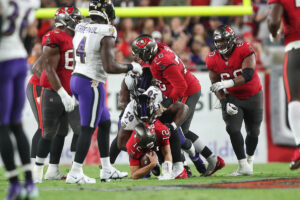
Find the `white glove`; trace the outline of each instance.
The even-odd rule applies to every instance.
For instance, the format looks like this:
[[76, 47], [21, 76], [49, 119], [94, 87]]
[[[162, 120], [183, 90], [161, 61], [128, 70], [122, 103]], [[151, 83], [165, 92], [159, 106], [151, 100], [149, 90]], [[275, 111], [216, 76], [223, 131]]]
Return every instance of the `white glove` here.
[[237, 114], [238, 113], [238, 109], [235, 105], [231, 103], [227, 103], [226, 106], [226, 110], [227, 114], [232, 116], [233, 115]]
[[133, 70], [131, 71], [137, 74], [140, 74], [140, 76], [143, 72], [142, 67], [139, 63], [135, 62], [131, 62], [129, 65], [132, 67], [129, 67], [129, 70]]
[[210, 89], [212, 92], [216, 92], [223, 89], [232, 87], [234, 86], [234, 82], [231, 78], [230, 80], [226, 80], [219, 82], [217, 82], [213, 84], [212, 85], [210, 88]]
[[217, 99], [213, 106], [214, 109], [221, 109], [222, 107], [220, 100]]
[[74, 110], [75, 103], [74, 98], [73, 98], [67, 93], [63, 87], [61, 87], [57, 92], [58, 94], [61, 98], [63, 104], [65, 108], [66, 112], [72, 112], [70, 111]]
[[165, 161], [162, 165], [162, 175], [157, 178], [160, 180], [171, 180], [175, 178], [172, 174], [172, 162], [170, 161]]

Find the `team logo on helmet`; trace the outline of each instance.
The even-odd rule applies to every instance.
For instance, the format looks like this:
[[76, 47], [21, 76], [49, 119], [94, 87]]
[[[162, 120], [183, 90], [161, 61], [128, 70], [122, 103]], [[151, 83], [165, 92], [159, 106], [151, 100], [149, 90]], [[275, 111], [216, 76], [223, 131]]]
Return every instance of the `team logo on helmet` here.
[[234, 34], [234, 32], [232, 28], [228, 26], [228, 27], [224, 29], [230, 34]]
[[63, 7], [65, 8], [61, 8], [58, 12], [58, 14], [63, 14], [61, 13], [66, 14], [71, 14], [74, 10], [74, 8], [72, 7]]
[[137, 41], [136, 46], [141, 47], [139, 48], [144, 48], [151, 40], [149, 38], [145, 37], [143, 38], [138, 42]]

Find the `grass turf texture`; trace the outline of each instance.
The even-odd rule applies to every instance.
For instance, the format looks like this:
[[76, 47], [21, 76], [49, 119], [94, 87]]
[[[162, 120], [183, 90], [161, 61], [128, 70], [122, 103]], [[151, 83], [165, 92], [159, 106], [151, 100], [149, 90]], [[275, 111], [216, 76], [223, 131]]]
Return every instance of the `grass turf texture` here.
[[[273, 163], [269, 164], [255, 164], [254, 176], [229, 177], [225, 176], [237, 169], [237, 165], [228, 165], [217, 173], [210, 177], [199, 177], [199, 175], [191, 165], [193, 172], [196, 177], [186, 179], [166, 181], [159, 181], [153, 176], [149, 179], [131, 180], [130, 177], [120, 180], [116, 180], [104, 183], [99, 180], [99, 166], [85, 166], [84, 171], [86, 175], [97, 178], [97, 183], [92, 185], [81, 185], [67, 184], [63, 181], [46, 181], [38, 185], [40, 189], [40, 199], [47, 200], [75, 200], [84, 199], [82, 200], [106, 199], [131, 200], [136, 199], [140, 200], [167, 199], [178, 199], [187, 200], [191, 199], [220, 200], [231, 200], [235, 199], [244, 200], [285, 200], [300, 199], [300, 189], [213, 189], [200, 188], [194, 189], [184, 189], [176, 187], [170, 187], [185, 184], [218, 183], [244, 181], [279, 178], [285, 178], [300, 177], [300, 170], [290, 171], [287, 163]], [[8, 185], [4, 175], [4, 168], [0, 169], [0, 199], [4, 199]], [[129, 165], [120, 165], [116, 167], [120, 170], [129, 172]], [[61, 167], [61, 171], [66, 174], [70, 167]]]

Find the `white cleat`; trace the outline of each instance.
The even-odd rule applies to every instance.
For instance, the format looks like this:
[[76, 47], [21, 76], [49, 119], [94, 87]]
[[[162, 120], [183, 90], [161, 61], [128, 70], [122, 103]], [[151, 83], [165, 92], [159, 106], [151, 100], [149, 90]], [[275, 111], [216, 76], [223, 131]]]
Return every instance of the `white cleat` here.
[[241, 167], [239, 166], [237, 170], [234, 172], [228, 175], [229, 176], [248, 176], [253, 174], [253, 170], [250, 169], [252, 168], [248, 165]]
[[47, 171], [44, 178], [46, 180], [66, 180], [66, 176], [59, 171], [60, 170], [52, 171], [47, 170]]
[[44, 166], [34, 165], [33, 172], [33, 179], [34, 183], [42, 183], [43, 174], [43, 170]]
[[247, 156], [247, 162], [249, 165], [252, 172], [253, 172], [253, 156]]
[[94, 184], [96, 183], [96, 179], [92, 178], [89, 177], [83, 174], [84, 173], [76, 174], [76, 175], [68, 173], [67, 175], [66, 182], [66, 183], [71, 184]]
[[113, 167], [109, 168], [104, 168], [100, 170], [100, 180], [103, 181], [108, 181], [112, 179], [121, 179], [128, 176], [128, 173], [126, 172], [122, 172]]

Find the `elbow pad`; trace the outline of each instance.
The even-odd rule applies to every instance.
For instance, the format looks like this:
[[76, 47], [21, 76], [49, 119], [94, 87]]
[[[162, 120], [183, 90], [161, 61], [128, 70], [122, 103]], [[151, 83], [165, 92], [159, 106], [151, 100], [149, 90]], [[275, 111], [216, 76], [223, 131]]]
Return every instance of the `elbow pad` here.
[[253, 77], [254, 73], [254, 69], [250, 68], [245, 68], [242, 70], [242, 74], [246, 82], [251, 81]]

